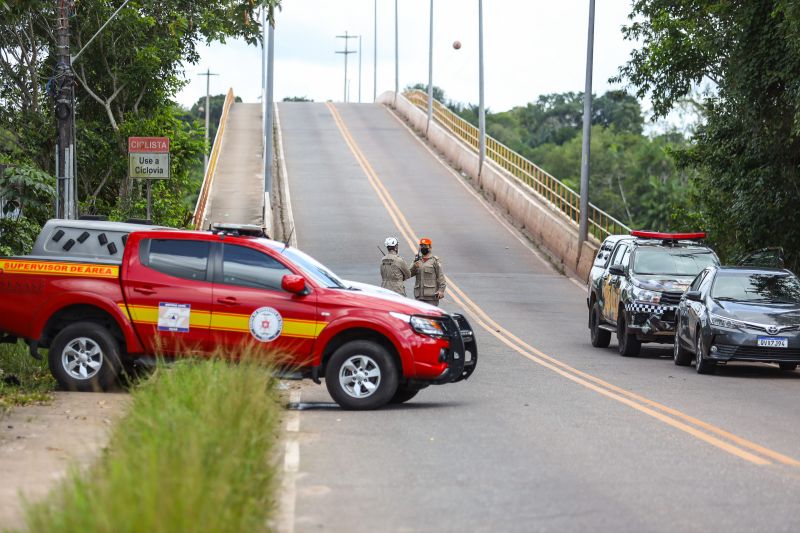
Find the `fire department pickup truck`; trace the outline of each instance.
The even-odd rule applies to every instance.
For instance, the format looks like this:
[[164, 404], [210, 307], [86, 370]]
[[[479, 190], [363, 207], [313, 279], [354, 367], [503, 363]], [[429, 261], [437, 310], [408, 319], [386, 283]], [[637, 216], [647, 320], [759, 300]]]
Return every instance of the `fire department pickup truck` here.
[[270, 357], [280, 354], [292, 369], [318, 383], [322, 377], [333, 399], [346, 409], [375, 409], [389, 402], [406, 402], [428, 385], [457, 382], [469, 377], [476, 367], [478, 353], [472, 328], [464, 317], [371, 286], [343, 281], [327, 268], [300, 250], [266, 238], [257, 226], [218, 225], [211, 231], [186, 231], [111, 222], [52, 220], [45, 225], [30, 256], [0, 258], [0, 337], [9, 342], [24, 338], [36, 358], [40, 348], [48, 348], [49, 367], [57, 381], [68, 390], [105, 390], [134, 360], [158, 355], [170, 358], [219, 354], [234, 357], [246, 348]]

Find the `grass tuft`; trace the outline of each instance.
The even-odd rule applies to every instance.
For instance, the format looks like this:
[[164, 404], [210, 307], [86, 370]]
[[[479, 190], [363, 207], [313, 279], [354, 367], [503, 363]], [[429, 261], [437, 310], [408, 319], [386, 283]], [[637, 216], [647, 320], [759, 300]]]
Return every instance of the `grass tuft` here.
[[63, 484], [44, 501], [27, 508], [28, 528], [35, 532], [87, 531], [98, 532], [221, 532], [264, 531], [273, 510], [276, 471], [272, 452], [277, 442], [281, 412], [270, 368], [248, 361], [233, 364], [220, 360], [186, 360], [167, 367], [159, 366], [150, 378], [133, 391], [129, 412], [114, 429], [104, 455], [86, 472], [72, 471]]
[[31, 356], [26, 345], [20, 341], [15, 344], [0, 344], [0, 416], [13, 406], [49, 402], [56, 383], [50, 372], [46, 357], [39, 361]]

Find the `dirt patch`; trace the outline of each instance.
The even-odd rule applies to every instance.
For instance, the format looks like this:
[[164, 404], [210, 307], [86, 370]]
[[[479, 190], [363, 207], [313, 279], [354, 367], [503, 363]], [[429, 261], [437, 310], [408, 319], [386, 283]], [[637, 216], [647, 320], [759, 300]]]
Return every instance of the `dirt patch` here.
[[55, 392], [52, 404], [16, 407], [0, 419], [0, 470], [3, 474], [3, 481], [0, 485], [0, 529], [24, 527], [23, 500], [34, 501], [44, 497], [67, 472], [71, 464], [84, 468], [95, 459], [106, 444], [113, 422], [122, 415], [129, 401], [129, 395], [122, 393], [111, 394]]

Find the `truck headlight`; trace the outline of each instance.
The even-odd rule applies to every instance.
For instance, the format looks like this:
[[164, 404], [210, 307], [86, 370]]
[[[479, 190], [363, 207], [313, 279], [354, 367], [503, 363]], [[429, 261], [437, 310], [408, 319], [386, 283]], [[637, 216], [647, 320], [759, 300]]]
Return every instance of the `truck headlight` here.
[[441, 337], [446, 334], [442, 325], [439, 321], [428, 318], [416, 316], [411, 316], [410, 323], [411, 327], [418, 333], [433, 337]]
[[661, 293], [659, 292], [634, 287], [632, 293], [635, 300], [640, 302], [657, 304], [660, 303]]
[[726, 329], [730, 329], [737, 330], [746, 328], [746, 324], [742, 322], [728, 318], [717, 315], [711, 314], [710, 317], [710, 321], [712, 326]]

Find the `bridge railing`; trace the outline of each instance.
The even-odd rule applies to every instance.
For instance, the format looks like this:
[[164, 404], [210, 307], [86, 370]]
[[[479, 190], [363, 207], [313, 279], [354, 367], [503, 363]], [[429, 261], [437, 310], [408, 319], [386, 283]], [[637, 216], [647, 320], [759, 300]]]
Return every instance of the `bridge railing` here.
[[[491, 137], [486, 135], [486, 156], [536, 192], [541, 198], [555, 207], [563, 213], [575, 224], [579, 224], [580, 208], [580, 195], [570, 187], [515, 151]], [[439, 101], [433, 100], [433, 115], [435, 120], [475, 150], [479, 150], [479, 129], [454, 113]], [[588, 212], [589, 232], [600, 240], [611, 234], [628, 234], [631, 228], [596, 206], [590, 203]], [[404, 92], [405, 97], [414, 104], [427, 112], [427, 93], [418, 90]]]
[[193, 224], [195, 229], [203, 229], [202, 226], [205, 216], [208, 199], [215, 174], [222, 144], [222, 141], [230, 108], [234, 101], [234, 94], [231, 87], [227, 93], [224, 103], [219, 125], [214, 140], [208, 162], [208, 166], [206, 170], [194, 214]]

